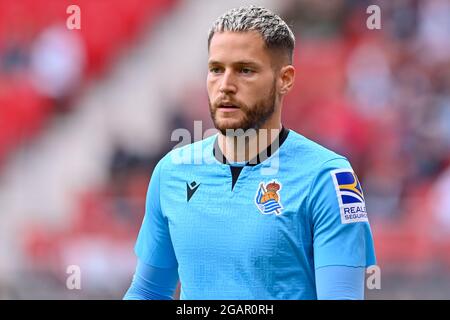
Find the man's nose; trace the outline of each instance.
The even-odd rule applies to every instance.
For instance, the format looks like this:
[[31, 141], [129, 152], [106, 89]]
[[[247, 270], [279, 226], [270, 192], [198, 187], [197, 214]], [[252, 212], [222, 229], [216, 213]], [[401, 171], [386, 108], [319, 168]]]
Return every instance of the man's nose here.
[[236, 93], [237, 89], [234, 77], [231, 71], [227, 70], [223, 75], [222, 79], [221, 80], [219, 91], [222, 93], [228, 94], [231, 93]]

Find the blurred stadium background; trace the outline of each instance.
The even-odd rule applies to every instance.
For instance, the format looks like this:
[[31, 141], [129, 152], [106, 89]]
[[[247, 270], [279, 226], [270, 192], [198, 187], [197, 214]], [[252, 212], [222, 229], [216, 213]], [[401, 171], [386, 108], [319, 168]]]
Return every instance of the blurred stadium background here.
[[[73, 0], [0, 0], [0, 299], [121, 299], [131, 280], [135, 264], [132, 248], [143, 216], [146, 189], [151, 172], [158, 159], [177, 143], [169, 140], [174, 128], [193, 129], [193, 120], [203, 120], [203, 130], [213, 127], [209, 117], [205, 84], [207, 51], [206, 44], [207, 31], [213, 20], [227, 9], [250, 3], [264, 5], [279, 13], [293, 28], [297, 38], [295, 64], [298, 71], [295, 88], [286, 101], [284, 116], [286, 126], [347, 156], [357, 172], [364, 188], [382, 276], [380, 290], [367, 290], [368, 299], [450, 299], [450, 0], [397, 0], [393, 1], [327, 0], [240, 1], [234, 0]], [[366, 9], [371, 3], [381, 6], [382, 30], [368, 30]], [[66, 7], [75, 3], [81, 8], [81, 30], [68, 30]], [[77, 264], [81, 269], [81, 290], [68, 290], [66, 267]]]

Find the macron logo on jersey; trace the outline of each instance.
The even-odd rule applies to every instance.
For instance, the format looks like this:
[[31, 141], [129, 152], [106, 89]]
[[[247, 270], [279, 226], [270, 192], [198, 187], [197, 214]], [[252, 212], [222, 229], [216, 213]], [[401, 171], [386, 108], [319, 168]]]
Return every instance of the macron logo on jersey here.
[[187, 193], [187, 202], [189, 202], [189, 201], [194, 194], [197, 190], [200, 185], [201, 184], [197, 184], [197, 182], [193, 181], [190, 184], [186, 183]]
[[358, 222], [368, 222], [365, 201], [361, 186], [355, 173], [350, 169], [336, 169], [331, 172], [339, 204], [341, 217], [341, 222], [344, 224]]

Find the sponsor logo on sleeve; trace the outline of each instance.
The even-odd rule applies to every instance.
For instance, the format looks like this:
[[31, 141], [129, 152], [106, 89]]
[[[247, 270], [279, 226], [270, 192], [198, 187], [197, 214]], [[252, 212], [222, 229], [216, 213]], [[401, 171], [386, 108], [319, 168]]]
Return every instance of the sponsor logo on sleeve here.
[[331, 172], [339, 204], [341, 217], [341, 222], [345, 224], [357, 222], [368, 222], [368, 220], [363, 192], [359, 181], [355, 173], [350, 169], [336, 169]]

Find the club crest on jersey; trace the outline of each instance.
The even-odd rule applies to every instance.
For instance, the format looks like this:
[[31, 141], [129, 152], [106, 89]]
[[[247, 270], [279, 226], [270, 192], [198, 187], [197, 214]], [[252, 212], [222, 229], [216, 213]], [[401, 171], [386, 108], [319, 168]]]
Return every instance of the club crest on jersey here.
[[280, 215], [283, 208], [281, 204], [281, 200], [278, 191], [281, 190], [282, 184], [275, 180], [271, 182], [266, 184], [262, 182], [260, 184], [255, 197], [255, 203], [257, 207], [262, 214], [273, 214]]
[[367, 222], [368, 220], [363, 192], [359, 181], [355, 173], [350, 169], [336, 169], [331, 172], [339, 204], [341, 217], [341, 222], [345, 224], [356, 222]]

